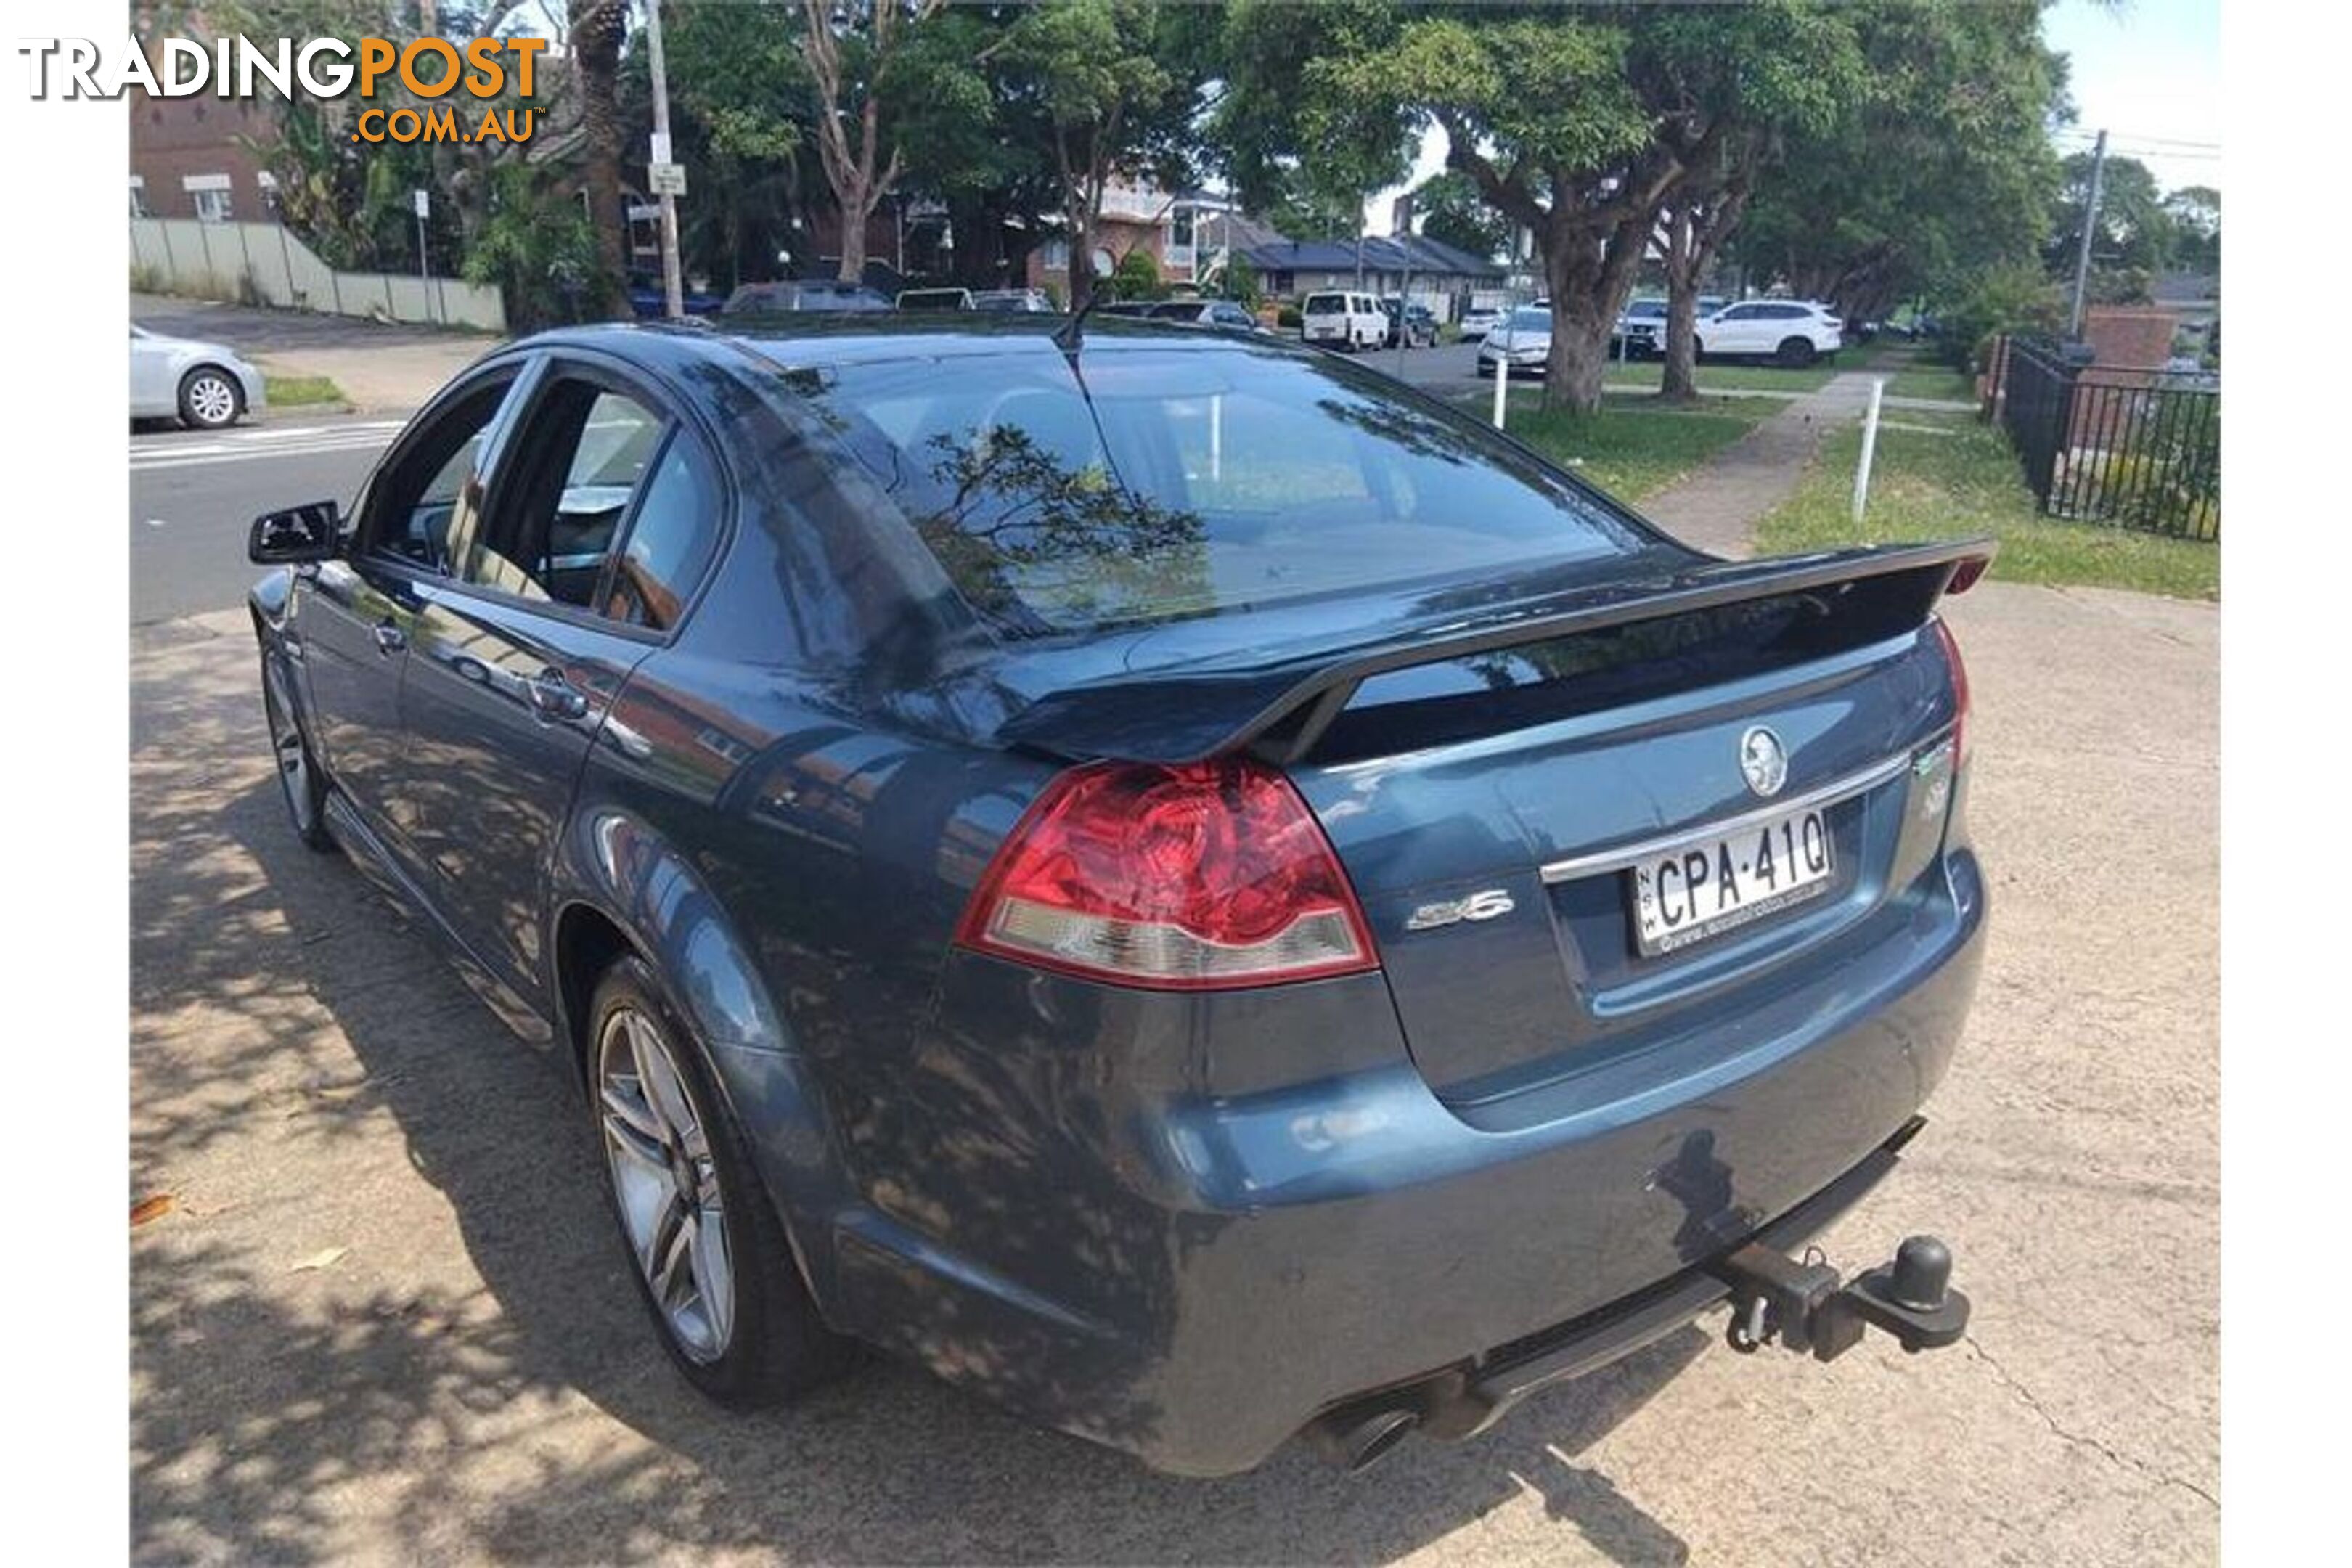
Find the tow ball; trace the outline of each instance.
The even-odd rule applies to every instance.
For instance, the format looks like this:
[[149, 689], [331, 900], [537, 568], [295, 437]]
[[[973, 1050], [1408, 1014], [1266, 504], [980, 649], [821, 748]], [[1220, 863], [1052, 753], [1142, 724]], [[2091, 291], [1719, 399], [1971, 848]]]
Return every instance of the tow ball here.
[[1948, 1247], [1932, 1236], [1914, 1236], [1902, 1242], [1893, 1260], [1847, 1281], [1811, 1248], [1802, 1261], [1754, 1242], [1739, 1247], [1712, 1266], [1712, 1271], [1732, 1289], [1733, 1315], [1726, 1335], [1732, 1350], [1749, 1354], [1776, 1337], [1785, 1348], [1826, 1362], [1853, 1347], [1870, 1325], [1892, 1334], [1907, 1352], [1942, 1348], [1963, 1337], [1970, 1310], [1968, 1298], [1949, 1284], [1953, 1259]]

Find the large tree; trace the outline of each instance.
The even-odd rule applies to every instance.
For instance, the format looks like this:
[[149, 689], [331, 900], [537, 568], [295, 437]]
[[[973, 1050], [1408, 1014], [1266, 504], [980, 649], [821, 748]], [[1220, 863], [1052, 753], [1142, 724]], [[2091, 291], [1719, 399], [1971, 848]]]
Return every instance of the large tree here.
[[1488, 205], [1532, 234], [1553, 307], [1547, 393], [1580, 411], [1597, 408], [1612, 331], [1668, 201], [1694, 171], [1715, 166], [1727, 142], [1754, 124], [1828, 101], [1854, 67], [1851, 17], [1845, 9], [1783, 0], [1737, 6], [1600, 6], [1539, 13], [1502, 7], [1402, 13], [1385, 40], [1371, 27], [1358, 30], [1373, 44], [1319, 58], [1300, 78], [1307, 96], [1328, 95], [1359, 118], [1392, 104], [1445, 132], [1448, 166], [1471, 179]]
[[906, 161], [896, 126], [884, 115], [896, 57], [913, 30], [940, 11], [945, 0], [803, 0], [803, 21], [799, 36], [802, 59], [815, 94], [814, 140], [840, 215], [841, 241], [837, 277], [847, 281], [862, 278], [866, 265], [866, 222], [895, 186]]
[[1925, 293], [1951, 295], [1985, 272], [2033, 258], [2048, 227], [2058, 173], [2047, 132], [2066, 114], [2063, 61], [2042, 41], [2039, 0], [1927, 0], [1923, 3], [1853, 9], [1866, 68], [1828, 124], [1790, 133], [1769, 179], [1759, 182], [1726, 253], [1751, 276], [1779, 280], [1798, 295], [1832, 302], [1849, 321], [1878, 317], [1895, 301]]
[[1001, 52], [1011, 90], [1038, 107], [1061, 196], [1061, 221], [1069, 249], [1070, 308], [1081, 309], [1096, 289], [1092, 263], [1106, 191], [1115, 177], [1151, 174], [1171, 187], [1184, 174], [1196, 84], [1183, 16], [1171, 16], [1147, 0], [1048, 0], [1024, 14], [1008, 30]]
[[[2158, 181], [2145, 164], [2130, 157], [2109, 155], [2100, 174], [2096, 221], [2092, 226], [2090, 257], [2099, 299], [2143, 299], [2153, 275], [2168, 265], [2173, 246], [2172, 222]], [[2071, 278], [2076, 268], [2091, 187], [2094, 154], [2086, 152], [2068, 155], [2062, 166], [2061, 185], [2053, 204], [2049, 238], [2043, 248], [2045, 264], [2053, 277]]]

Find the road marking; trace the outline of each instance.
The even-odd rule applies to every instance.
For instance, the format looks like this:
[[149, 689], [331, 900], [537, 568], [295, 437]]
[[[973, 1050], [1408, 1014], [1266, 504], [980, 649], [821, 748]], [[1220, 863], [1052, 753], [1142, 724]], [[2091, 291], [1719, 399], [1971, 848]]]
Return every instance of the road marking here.
[[131, 448], [127, 460], [132, 472], [160, 468], [378, 450], [389, 444], [389, 431], [378, 429], [278, 442], [207, 443]]
[[156, 518], [145, 519], [145, 526], [152, 528], [162, 528], [167, 526], [166, 520]]

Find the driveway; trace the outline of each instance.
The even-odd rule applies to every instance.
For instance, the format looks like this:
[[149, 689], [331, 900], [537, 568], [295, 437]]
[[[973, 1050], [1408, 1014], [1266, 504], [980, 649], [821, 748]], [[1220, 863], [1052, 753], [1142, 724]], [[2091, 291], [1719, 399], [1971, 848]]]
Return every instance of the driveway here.
[[1992, 875], [1992, 945], [1968, 1042], [1905, 1169], [1824, 1238], [1832, 1258], [1876, 1260], [1909, 1228], [1935, 1227], [1954, 1244], [1977, 1316], [1964, 1348], [1907, 1359], [1876, 1336], [1832, 1366], [1726, 1351], [1711, 1319], [1584, 1383], [1549, 1391], [1469, 1445], [1409, 1444], [1368, 1477], [1342, 1476], [1293, 1447], [1255, 1475], [1209, 1483], [1160, 1478], [1115, 1455], [1026, 1427], [902, 1367], [880, 1363], [794, 1411], [743, 1418], [693, 1398], [652, 1347], [600, 1197], [586, 1121], [556, 1065], [514, 1042], [342, 861], [296, 846], [273, 793], [241, 611], [160, 623], [133, 632], [132, 1196], [171, 1194], [174, 1208], [133, 1231], [131, 1471], [134, 1551], [142, 1559], [237, 1561], [1349, 1562], [2209, 1562], [2218, 1552], [2217, 615], [2210, 605], [1986, 584], [1952, 605], [1976, 683], [1974, 819]]

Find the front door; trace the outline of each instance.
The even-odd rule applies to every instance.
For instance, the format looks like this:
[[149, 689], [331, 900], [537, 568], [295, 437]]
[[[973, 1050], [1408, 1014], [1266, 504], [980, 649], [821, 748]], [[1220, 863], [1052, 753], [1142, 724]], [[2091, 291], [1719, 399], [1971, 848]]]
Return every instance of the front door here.
[[424, 600], [421, 586], [446, 570], [448, 538], [480, 508], [484, 446], [519, 372], [509, 364], [462, 384], [416, 419], [376, 470], [354, 510], [354, 531], [342, 558], [328, 562], [301, 580], [295, 598], [293, 630], [301, 658], [314, 746], [336, 787], [412, 877], [415, 870], [394, 774], [404, 764], [400, 692]]
[[493, 975], [542, 1013], [550, 1012], [544, 948], [546, 879], [579, 776], [612, 700], [637, 662], [667, 637], [677, 605], [648, 602], [627, 566], [633, 531], [652, 531], [651, 516], [686, 509], [709, 517], [713, 502], [707, 459], [674, 425], [659, 395], [595, 363], [551, 359], [507, 440], [478, 528], [452, 541], [452, 571], [424, 588], [402, 705], [410, 753], [400, 811], [411, 828], [432, 897]]

